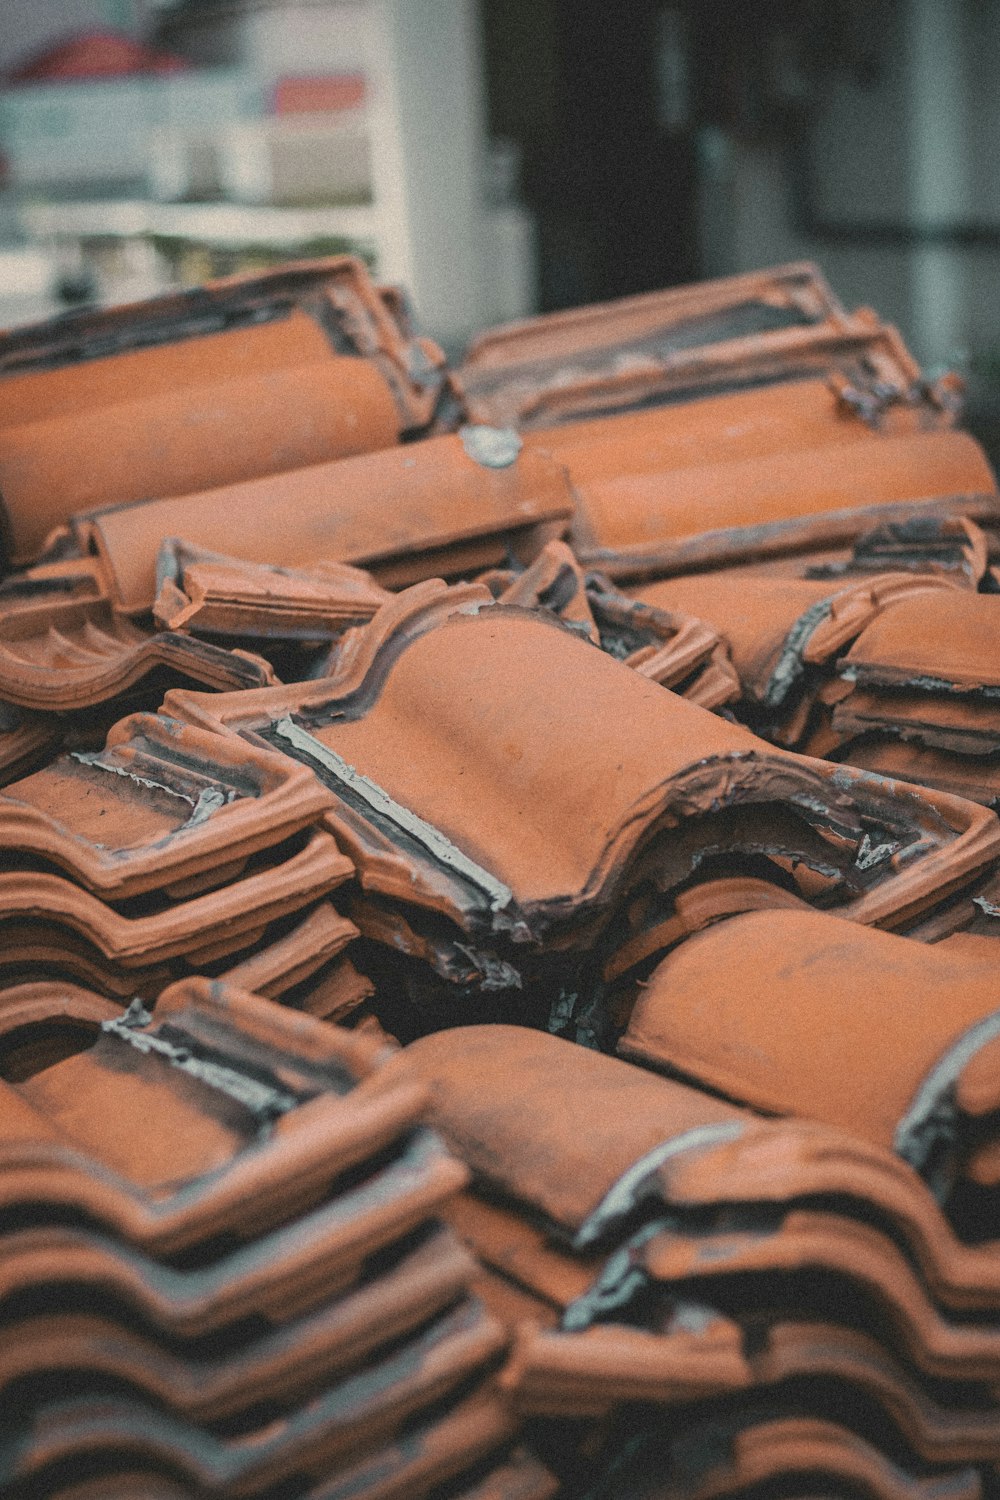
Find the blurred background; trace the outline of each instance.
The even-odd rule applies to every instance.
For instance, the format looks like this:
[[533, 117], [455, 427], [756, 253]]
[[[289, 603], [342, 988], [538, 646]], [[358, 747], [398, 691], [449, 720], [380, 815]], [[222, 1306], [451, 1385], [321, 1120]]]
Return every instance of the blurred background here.
[[816, 258], [849, 305], [868, 304], [896, 323], [929, 372], [958, 367], [970, 382], [970, 425], [999, 456], [1000, 300], [995, 291], [1000, 261], [1000, 0], [489, 0], [4, 0], [0, 10], [0, 319], [9, 325], [89, 302], [119, 301], [301, 254], [360, 253], [382, 279], [407, 286], [421, 326], [456, 352], [476, 329], [507, 319], [793, 259]]

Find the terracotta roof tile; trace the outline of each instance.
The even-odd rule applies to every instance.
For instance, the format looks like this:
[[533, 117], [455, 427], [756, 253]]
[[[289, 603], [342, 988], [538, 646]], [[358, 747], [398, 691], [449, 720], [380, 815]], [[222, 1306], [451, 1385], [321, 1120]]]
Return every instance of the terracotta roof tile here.
[[[816, 267], [800, 264], [553, 314], [491, 330], [475, 338], [456, 377], [468, 410], [475, 420], [533, 427], [655, 398], [667, 399], [679, 389], [709, 383], [726, 372], [751, 380], [755, 371], [767, 371], [800, 343], [806, 330], [842, 337], [852, 324]], [[916, 370], [907, 358], [904, 379], [911, 384]]]
[[735, 700], [739, 693], [739, 682], [719, 634], [699, 620], [681, 612], [660, 610], [629, 598], [598, 574], [586, 573], [569, 547], [562, 541], [551, 541], [522, 573], [499, 572], [483, 575], [482, 580], [502, 605], [547, 611], [580, 630], [583, 635], [644, 676], [678, 691], [703, 707], [715, 708]]
[[0, 459], [11, 571], [0, 586], [0, 1322], [0, 1401], [9, 1418], [0, 1489], [79, 1500], [200, 1493], [323, 1500], [538, 1500], [863, 1493], [871, 1500], [977, 1500], [1000, 1455], [997, 1212], [1000, 1160], [992, 985], [1000, 890], [1000, 791], [992, 595], [1000, 569], [1000, 502], [982, 450], [955, 427], [959, 383], [926, 381], [895, 332], [869, 313], [845, 314], [814, 267], [789, 267], [491, 331], [453, 378], [435, 347], [415, 337], [404, 299], [343, 260], [287, 269], [0, 336]]
[[62, 712], [87, 708], [117, 697], [158, 670], [174, 681], [194, 681], [210, 687], [262, 686], [277, 679], [267, 661], [255, 654], [226, 651], [217, 646], [172, 631], [152, 634], [113, 612], [106, 601], [73, 601], [0, 615], [0, 694], [5, 701], [30, 709]]
[[0, 432], [0, 470], [12, 562], [32, 561], [52, 528], [85, 507], [200, 490], [392, 444], [401, 432], [428, 426], [442, 388], [441, 351], [400, 329], [360, 263], [347, 257], [215, 282], [197, 289], [105, 312], [85, 312], [0, 337], [0, 378], [5, 393]]
[[[58, 1475], [81, 1465], [110, 1479], [166, 1469], [228, 1494], [263, 1494], [295, 1475], [313, 1495], [334, 1494], [373, 1463], [372, 1483], [393, 1473], [373, 1461], [388, 1445], [397, 1473], [410, 1473], [415, 1487], [474, 1472], [489, 1455], [500, 1473], [519, 1424], [490, 1381], [507, 1335], [468, 1292], [476, 1266], [432, 1214], [461, 1186], [466, 1173], [419, 1123], [427, 1095], [404, 1060], [381, 1047], [227, 986], [192, 980], [162, 996], [151, 1015], [137, 1005], [102, 1022], [97, 1044], [0, 1087], [0, 1194], [8, 1211], [0, 1241], [0, 1300], [9, 1334], [0, 1359], [0, 1392], [20, 1391], [4, 1466], [4, 1485], [45, 1494]], [[415, 1423], [423, 1433], [419, 1446], [393, 1447]], [[50, 1001], [37, 986], [19, 1005]]]
[[157, 562], [158, 593], [154, 605], [154, 615], [164, 631], [184, 630], [214, 637], [250, 637], [315, 641], [340, 636], [346, 628], [368, 621], [390, 597], [367, 573], [340, 563], [318, 563], [307, 569], [290, 569], [218, 556], [175, 540], [162, 546]]
[[[894, 1150], [937, 1181], [960, 1170], [970, 1131], [1000, 1108], [991, 1093], [989, 1065], [1000, 1029], [991, 964], [870, 929], [847, 937], [840, 921], [819, 912], [756, 912], [724, 922], [689, 940], [662, 962], [641, 989], [619, 1050], [626, 1056], [674, 1071], [765, 1111], [825, 1120]], [[717, 975], [726, 976], [710, 1006], [704, 1003]], [[872, 979], [877, 975], [877, 1003], [873, 1005]]]
[[810, 1417], [783, 1414], [770, 1418], [754, 1410], [735, 1407], [715, 1421], [707, 1414], [681, 1435], [662, 1429], [647, 1430], [645, 1443], [637, 1434], [625, 1461], [616, 1467], [617, 1494], [640, 1500], [721, 1500], [774, 1485], [794, 1489], [796, 1494], [864, 1493], [874, 1500], [977, 1500], [983, 1489], [979, 1473], [972, 1467], [927, 1472], [919, 1462], [889, 1458], [874, 1441], [866, 1441], [824, 1412]]
[[[699, 1420], [731, 1421], [739, 1444], [785, 1420], [791, 1391], [798, 1420], [825, 1421], [832, 1401], [849, 1416], [835, 1440], [875, 1464], [909, 1450], [915, 1476], [929, 1465], [959, 1467], [996, 1459], [1000, 1443], [991, 1393], [1000, 1366], [993, 1322], [1000, 1286], [990, 1246], [962, 1247], [911, 1170], [877, 1149], [863, 1153], [851, 1136], [741, 1114], [723, 1101], [662, 1079], [658, 1091], [640, 1074], [550, 1037], [516, 1028], [474, 1027], [427, 1037], [407, 1050], [432, 1089], [433, 1117], [476, 1174], [478, 1193], [453, 1200], [447, 1215], [502, 1289], [494, 1304], [504, 1317], [503, 1283], [564, 1310], [561, 1332], [543, 1315], [522, 1326], [502, 1380], [520, 1409], [575, 1422], [618, 1414], [630, 1433], [649, 1419], [650, 1402], [677, 1413], [648, 1433], [697, 1433]], [[593, 1271], [606, 1258], [589, 1288], [568, 1302], [569, 1290]], [[967, 1471], [940, 1473], [941, 1482], [972, 1483]], [[986, 1273], [971, 1301], [969, 1274]], [[629, 1152], [640, 1153], [613, 1181]], [[641, 1402], [644, 1417], [626, 1415]]]
[[176, 892], [178, 881], [274, 846], [310, 825], [333, 801], [307, 769], [297, 767], [286, 757], [234, 744], [227, 736], [209, 734], [160, 715], [138, 714], [114, 725], [102, 751], [68, 753], [0, 792], [0, 838], [7, 849], [49, 861], [105, 899], [120, 900], [154, 888]]
[[[511, 1431], [516, 1427], [509, 1404], [498, 1390], [487, 1388], [432, 1423], [417, 1426], [395, 1443], [357, 1464], [333, 1482], [310, 1493], [310, 1500], [416, 1500], [440, 1493], [444, 1485], [455, 1500], [553, 1500], [558, 1487], [553, 1475], [533, 1456], [520, 1450], [509, 1453]], [[481, 1476], [470, 1480], [469, 1470]]]
[[194, 950], [230, 952], [247, 942], [249, 934], [261, 931], [270, 922], [298, 911], [352, 876], [353, 868], [329, 835], [317, 830], [310, 834], [301, 849], [274, 858], [246, 876], [192, 899], [163, 904], [137, 914], [117, 910], [61, 876], [47, 873], [9, 873], [0, 875], [0, 901], [4, 920], [40, 919], [82, 935], [108, 958], [129, 967], [152, 963]]
[[128, 614], [149, 611], [157, 594], [156, 566], [162, 544], [172, 538], [182, 538], [188, 547], [224, 552], [233, 542], [232, 516], [240, 516], [240, 556], [246, 561], [303, 570], [321, 561], [368, 567], [381, 584], [392, 586], [430, 577], [487, 567], [506, 560], [509, 544], [534, 537], [539, 528], [555, 523], [560, 531], [573, 512], [572, 496], [563, 468], [547, 454], [521, 449], [515, 437], [498, 464], [479, 460], [458, 435], [445, 435], [359, 457], [305, 467], [223, 488], [95, 510], [73, 523], [82, 550], [94, 549], [103, 560], [115, 606]]
[[93, 1467], [121, 1467], [127, 1461], [182, 1473], [189, 1484], [249, 1495], [265, 1493], [289, 1478], [310, 1476], [314, 1484], [349, 1466], [364, 1444], [373, 1447], [394, 1436], [420, 1411], [445, 1400], [497, 1354], [501, 1342], [497, 1326], [472, 1303], [445, 1315], [400, 1350], [318, 1394], [288, 1416], [268, 1422], [229, 1442], [140, 1401], [118, 1397], [57, 1401], [37, 1412], [30, 1430], [21, 1430], [1, 1472], [7, 1484], [44, 1486], [48, 1469], [86, 1462]]
[[[791, 859], [835, 869], [850, 914], [863, 921], [896, 923], [986, 866], [1000, 837], [992, 815], [937, 793], [887, 787], [850, 769], [788, 755], [628, 671], [551, 619], [495, 605], [486, 590], [425, 585], [398, 597], [338, 660], [335, 676], [320, 682], [234, 695], [171, 694], [168, 711], [205, 727], [226, 728], [309, 763], [338, 799], [325, 821], [354, 860], [367, 889], [443, 912], [467, 931], [494, 934], [522, 926], [536, 938], [608, 912], [643, 870], [666, 890], [689, 877], [699, 862], [698, 839], [714, 839], [746, 802], [747, 833], [733, 829], [731, 847], [760, 849], [768, 823]], [[906, 848], [920, 857], [896, 859]]]

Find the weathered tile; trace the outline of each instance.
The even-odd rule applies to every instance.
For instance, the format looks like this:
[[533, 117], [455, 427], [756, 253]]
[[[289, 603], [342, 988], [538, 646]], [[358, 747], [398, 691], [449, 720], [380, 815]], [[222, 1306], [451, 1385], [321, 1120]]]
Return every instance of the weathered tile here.
[[33, 561], [51, 529], [83, 508], [206, 489], [381, 447], [430, 424], [443, 387], [442, 354], [430, 341], [414, 339], [400, 327], [359, 261], [346, 257], [231, 278], [155, 300], [104, 311], [89, 311], [8, 332], [0, 339], [0, 382], [4, 395], [0, 434], [0, 477], [11, 562]]

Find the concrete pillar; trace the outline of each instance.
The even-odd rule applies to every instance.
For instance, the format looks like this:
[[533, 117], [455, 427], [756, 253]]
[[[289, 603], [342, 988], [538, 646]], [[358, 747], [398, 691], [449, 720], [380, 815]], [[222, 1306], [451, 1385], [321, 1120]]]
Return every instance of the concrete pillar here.
[[[967, 87], [962, 47], [963, 0], [907, 0], [906, 60], [909, 89], [909, 221], [924, 228], [970, 219]], [[912, 312], [909, 331], [915, 353], [927, 366], [961, 359], [966, 339], [963, 251], [950, 244], [916, 245], [911, 252]]]
[[485, 102], [476, 0], [372, 0], [372, 120], [375, 199], [384, 218], [386, 252], [379, 267], [381, 276], [404, 283], [410, 291], [420, 324], [447, 343], [460, 344], [482, 322], [484, 263], [484, 178]]

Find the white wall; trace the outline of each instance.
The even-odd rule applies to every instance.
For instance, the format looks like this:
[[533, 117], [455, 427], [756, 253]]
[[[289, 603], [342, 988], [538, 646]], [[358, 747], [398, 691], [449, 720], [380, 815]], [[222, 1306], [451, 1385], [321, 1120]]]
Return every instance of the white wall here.
[[796, 234], [789, 215], [790, 193], [784, 159], [780, 150], [738, 146], [733, 148], [731, 169], [733, 217], [731, 270], [742, 271], [787, 261], [810, 259], [820, 262], [836, 292], [848, 307], [873, 306], [885, 320], [897, 324], [907, 337], [913, 320], [909, 258], [905, 251], [836, 243]]
[[[818, 214], [832, 219], [933, 225], [957, 220], [1000, 223], [1000, 89], [996, 81], [996, 60], [1000, 55], [1000, 0], [896, 0], [883, 6], [885, 76], [876, 88], [864, 88], [846, 78], [835, 80], [814, 127]], [[713, 275], [801, 257], [818, 259], [847, 305], [868, 304], [899, 326], [919, 358], [930, 366], [989, 349], [1000, 349], [1000, 251], [942, 245], [908, 248], [803, 237], [792, 229], [790, 187], [780, 149], [715, 143], [708, 154], [706, 185], [711, 240], [702, 257]]]
[[484, 308], [506, 308], [524, 277], [520, 266], [503, 268], [496, 298], [490, 299], [489, 243], [501, 244], [509, 256], [529, 254], [522, 226], [509, 222], [487, 224], [484, 186], [485, 102], [477, 0], [234, 0], [232, 6], [206, 6], [204, 16], [188, 12], [176, 28], [176, 43], [197, 60], [246, 68], [266, 87], [283, 75], [362, 70], [368, 79], [375, 212], [380, 220], [378, 275], [407, 286], [420, 324], [444, 342], [459, 347], [484, 320]]
[[[997, 60], [1000, 55], [1000, 3], [996, 0], [966, 0], [966, 63], [968, 83], [969, 125], [966, 146], [969, 163], [970, 189], [970, 210], [977, 219], [1000, 227], [1000, 92], [997, 81]], [[967, 317], [967, 335], [974, 350], [1000, 352], [1000, 252], [983, 249], [971, 249], [963, 252]]]
[[141, 35], [150, 16], [155, 13], [155, 0], [0, 0], [0, 72], [7, 70], [36, 53], [58, 43], [73, 34], [96, 29], [116, 29], [137, 36]]

